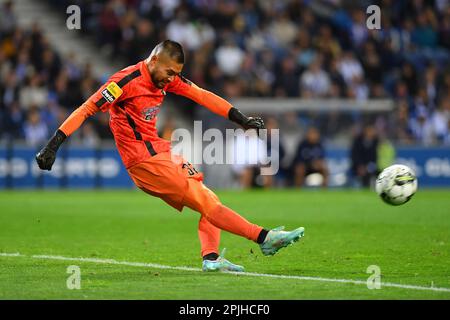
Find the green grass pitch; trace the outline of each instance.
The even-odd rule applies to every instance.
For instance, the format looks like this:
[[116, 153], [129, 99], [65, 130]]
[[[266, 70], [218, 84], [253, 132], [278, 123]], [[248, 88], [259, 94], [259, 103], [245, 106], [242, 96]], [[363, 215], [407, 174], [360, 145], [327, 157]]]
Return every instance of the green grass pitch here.
[[[221, 246], [227, 248], [227, 259], [246, 267], [247, 272], [269, 274], [366, 281], [369, 276], [366, 272], [368, 265], [378, 265], [381, 271], [381, 289], [369, 290], [365, 284], [344, 283], [283, 278], [274, 278], [138, 266], [98, 263], [93, 261], [38, 259], [32, 255], [48, 255], [78, 258], [113, 259], [117, 261], [159, 264], [163, 266], [201, 268], [200, 248], [197, 233], [198, 213], [186, 209], [179, 213], [158, 199], [136, 190], [114, 191], [4, 191], [0, 192], [0, 253], [20, 253], [21, 256], [0, 256], [0, 299], [346, 299], [450, 299], [450, 292], [383, 286], [383, 282], [428, 287], [450, 288], [450, 199], [448, 190], [420, 190], [409, 203], [398, 207], [387, 206], [371, 191], [342, 190], [338, 191], [308, 190], [217, 192], [222, 201], [251, 221], [268, 228], [285, 225], [287, 229], [305, 226], [305, 238], [272, 257], [262, 257], [258, 245], [245, 239], [223, 232]], [[81, 290], [69, 290], [65, 283], [70, 274], [66, 273], [68, 265], [78, 265], [81, 271]]]

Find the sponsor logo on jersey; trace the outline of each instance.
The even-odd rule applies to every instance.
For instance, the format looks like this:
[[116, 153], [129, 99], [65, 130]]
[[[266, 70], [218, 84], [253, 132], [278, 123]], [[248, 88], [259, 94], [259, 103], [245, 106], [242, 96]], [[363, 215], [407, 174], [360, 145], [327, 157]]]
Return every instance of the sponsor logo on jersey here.
[[154, 119], [156, 117], [160, 110], [160, 106], [158, 105], [159, 106], [147, 107], [142, 110], [142, 114], [144, 118], [146, 121], [150, 121]]
[[114, 101], [122, 95], [123, 91], [115, 82], [110, 82], [101, 92], [102, 96], [110, 103], [114, 102]]

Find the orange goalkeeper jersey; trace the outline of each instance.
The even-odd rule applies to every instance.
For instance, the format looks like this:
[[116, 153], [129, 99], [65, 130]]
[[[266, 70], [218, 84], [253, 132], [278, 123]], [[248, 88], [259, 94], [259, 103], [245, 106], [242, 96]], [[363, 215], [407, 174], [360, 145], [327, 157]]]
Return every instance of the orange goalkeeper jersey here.
[[89, 116], [100, 110], [104, 112], [109, 111], [110, 115], [110, 126], [120, 155], [126, 168], [141, 162], [158, 153], [170, 150], [170, 142], [159, 137], [156, 128], [157, 117], [167, 92], [182, 95], [206, 107], [217, 114], [227, 117], [232, 105], [225, 100], [212, 93], [197, 86], [180, 75], [176, 76], [174, 80], [161, 90], [153, 85], [145, 60], [126, 68], [112, 75], [107, 82], [67, 119], [59, 128], [68, 136], [79, 127], [84, 120]]

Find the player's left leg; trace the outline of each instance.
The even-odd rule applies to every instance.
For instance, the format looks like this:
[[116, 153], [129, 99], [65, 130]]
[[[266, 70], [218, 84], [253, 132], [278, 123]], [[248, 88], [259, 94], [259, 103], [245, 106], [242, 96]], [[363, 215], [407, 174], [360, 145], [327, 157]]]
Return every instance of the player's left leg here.
[[279, 227], [269, 231], [255, 224], [253, 224], [231, 209], [222, 204], [216, 195], [200, 181], [192, 179], [188, 179], [189, 185], [182, 203], [183, 206], [187, 206], [192, 209], [202, 214], [210, 223], [216, 227], [229, 232], [246, 238], [259, 244], [264, 255], [273, 255], [281, 249], [299, 240], [304, 234], [304, 228], [300, 227], [292, 231], [283, 231], [284, 227]]
[[225, 248], [219, 257], [219, 250], [220, 234], [221, 230], [213, 225], [202, 215], [199, 222], [198, 231], [199, 237], [201, 244], [201, 253], [203, 258], [202, 269], [204, 271], [218, 271], [223, 270], [240, 272], [245, 271], [243, 267], [232, 263], [224, 258]]
[[201, 245], [201, 256], [205, 259], [215, 259], [218, 257], [220, 238], [220, 234], [221, 230], [213, 225], [203, 216], [201, 216], [199, 221], [198, 228], [198, 234]]

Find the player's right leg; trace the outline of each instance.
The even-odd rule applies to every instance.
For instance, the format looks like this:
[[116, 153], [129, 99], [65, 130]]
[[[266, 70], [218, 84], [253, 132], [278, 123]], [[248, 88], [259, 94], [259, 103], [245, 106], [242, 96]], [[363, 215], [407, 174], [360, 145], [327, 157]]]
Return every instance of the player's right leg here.
[[300, 227], [292, 231], [283, 231], [285, 226], [280, 226], [269, 231], [263, 243], [260, 244], [261, 251], [267, 256], [276, 254], [281, 248], [288, 246], [299, 240], [304, 234], [304, 228]]
[[200, 213], [213, 225], [218, 228], [243, 237], [256, 242], [257, 242], [262, 232], [261, 238], [268, 233], [262, 227], [251, 223], [234, 211], [222, 204], [217, 196], [200, 181], [192, 179], [188, 179], [188, 188], [185, 193], [182, 204]]
[[201, 213], [203, 217], [207, 219], [210, 223], [216, 227], [234, 234], [245, 237], [259, 244], [264, 255], [273, 255], [281, 249], [290, 245], [299, 240], [304, 234], [304, 228], [300, 227], [292, 231], [283, 231], [284, 227], [275, 228], [269, 231], [255, 224], [251, 223], [231, 209], [223, 205], [215, 194], [200, 181], [189, 179], [189, 187], [183, 200], [183, 205], [187, 206], [192, 209]]

